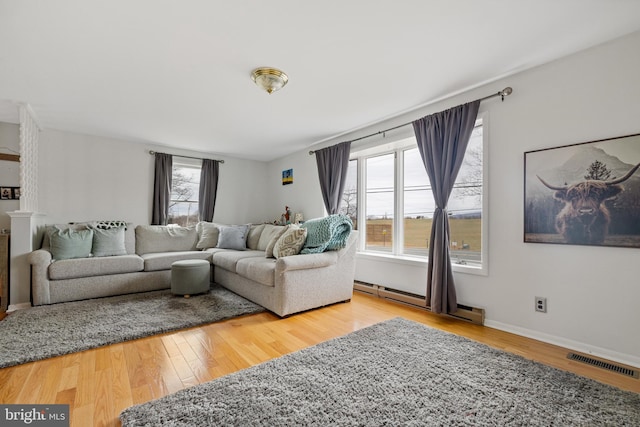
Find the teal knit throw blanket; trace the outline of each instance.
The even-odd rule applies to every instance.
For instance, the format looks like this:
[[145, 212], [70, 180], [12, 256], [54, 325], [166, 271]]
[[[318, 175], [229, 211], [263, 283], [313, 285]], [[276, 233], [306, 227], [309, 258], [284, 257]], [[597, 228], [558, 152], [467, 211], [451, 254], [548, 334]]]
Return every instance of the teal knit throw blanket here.
[[345, 247], [348, 238], [353, 228], [353, 224], [350, 218], [345, 215], [337, 214], [322, 218], [308, 220], [300, 226], [307, 229], [307, 235], [305, 243], [301, 253], [304, 254], [319, 253], [332, 250], [337, 250]]

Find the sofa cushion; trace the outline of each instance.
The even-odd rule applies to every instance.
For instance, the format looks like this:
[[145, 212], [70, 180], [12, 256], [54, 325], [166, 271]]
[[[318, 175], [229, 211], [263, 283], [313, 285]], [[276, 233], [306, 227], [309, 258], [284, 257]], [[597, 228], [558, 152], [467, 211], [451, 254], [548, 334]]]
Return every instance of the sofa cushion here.
[[265, 227], [265, 224], [252, 224], [249, 231], [247, 238], [247, 248], [253, 250], [257, 250], [260, 237]]
[[135, 243], [136, 239], [135, 232], [135, 228], [132, 223], [128, 223], [128, 224], [125, 229], [125, 247], [127, 251], [127, 254], [136, 254], [135, 249]]
[[265, 255], [268, 259], [269, 258], [273, 257], [273, 249], [275, 245], [282, 235], [284, 235], [289, 228], [290, 227], [288, 224], [287, 226], [283, 226], [282, 229], [278, 230], [278, 232], [274, 234], [267, 246], [265, 250]]
[[301, 250], [305, 242], [307, 234], [307, 230], [299, 227], [295, 225], [291, 225], [289, 229], [278, 239], [273, 249], [273, 255], [275, 258], [279, 258], [288, 256], [297, 255]]
[[80, 230], [52, 228], [49, 233], [50, 249], [53, 259], [60, 260], [89, 257], [92, 249], [93, 231], [89, 229]]
[[250, 226], [248, 225], [239, 225], [219, 226], [219, 234], [217, 248], [226, 249], [232, 249], [242, 251], [246, 250], [246, 242], [248, 233]]
[[179, 251], [191, 251], [195, 250], [198, 239], [198, 235], [195, 227], [166, 226], [152, 225], [140, 225], [135, 228], [136, 242], [136, 253], [140, 255], [150, 253], [172, 252]]
[[282, 233], [285, 226], [279, 226], [271, 224], [266, 224], [260, 236], [256, 250], [265, 251], [267, 247], [272, 238], [279, 233]]
[[199, 238], [195, 248], [200, 249], [214, 248], [217, 246], [219, 234], [219, 224], [208, 222], [200, 221], [196, 227]]
[[126, 255], [127, 251], [125, 245], [125, 226], [115, 228], [105, 229], [91, 227], [93, 233], [92, 254], [96, 257]]
[[173, 262], [181, 260], [199, 259], [211, 261], [211, 253], [202, 251], [177, 251], [173, 252], [151, 253], [140, 255], [144, 261], [144, 271], [149, 271], [170, 270]]
[[71, 279], [75, 278], [99, 276], [115, 274], [139, 272], [143, 270], [143, 262], [142, 258], [136, 255], [123, 255], [121, 256], [84, 258], [60, 260], [54, 262], [49, 265], [48, 270], [49, 279], [54, 280]]
[[276, 260], [272, 258], [256, 257], [251, 258], [246, 258], [238, 260], [236, 267], [236, 271], [239, 275], [267, 286], [274, 286]]
[[214, 252], [212, 256], [212, 263], [215, 265], [224, 269], [236, 273], [236, 266], [237, 262], [241, 259], [247, 258], [258, 257], [264, 258], [264, 251], [256, 251], [248, 250], [246, 251], [226, 251]]

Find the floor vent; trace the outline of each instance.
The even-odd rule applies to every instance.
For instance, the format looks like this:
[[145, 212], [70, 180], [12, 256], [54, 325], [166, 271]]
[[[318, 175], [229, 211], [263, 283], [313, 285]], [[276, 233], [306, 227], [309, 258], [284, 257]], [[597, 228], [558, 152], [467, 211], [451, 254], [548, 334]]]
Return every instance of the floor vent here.
[[609, 370], [633, 378], [640, 379], [640, 373], [636, 370], [626, 367], [618, 365], [602, 360], [596, 359], [591, 357], [569, 352], [567, 356], [568, 359], [577, 361], [601, 368]]

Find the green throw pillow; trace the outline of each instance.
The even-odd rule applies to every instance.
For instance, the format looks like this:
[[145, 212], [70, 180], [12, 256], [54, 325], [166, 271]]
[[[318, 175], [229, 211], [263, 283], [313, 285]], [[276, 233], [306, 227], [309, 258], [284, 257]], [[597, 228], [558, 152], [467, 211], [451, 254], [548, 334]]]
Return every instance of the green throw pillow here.
[[94, 234], [93, 235], [92, 252], [94, 256], [99, 257], [109, 256], [126, 255], [127, 253], [125, 245], [125, 227], [119, 227], [108, 229], [92, 228]]
[[63, 230], [56, 228], [49, 233], [50, 243], [50, 249], [53, 259], [58, 260], [89, 257], [92, 249], [93, 231], [89, 229], [81, 230], [65, 229]]

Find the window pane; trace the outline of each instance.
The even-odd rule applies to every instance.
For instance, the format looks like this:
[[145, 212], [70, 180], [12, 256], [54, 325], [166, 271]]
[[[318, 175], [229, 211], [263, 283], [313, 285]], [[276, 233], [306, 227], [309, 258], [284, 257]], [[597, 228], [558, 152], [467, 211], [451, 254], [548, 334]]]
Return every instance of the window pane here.
[[404, 150], [404, 254], [423, 256], [428, 256], [428, 244], [431, 227], [431, 220], [435, 206], [427, 173], [418, 149]]
[[449, 214], [451, 237], [450, 245], [452, 262], [460, 264], [479, 264], [482, 260], [481, 254], [482, 244], [482, 205], [483, 183], [482, 163], [483, 155], [483, 143], [482, 126], [476, 126], [470, 139], [465, 156], [464, 162], [461, 168], [449, 200]]
[[355, 229], [357, 229], [357, 160], [350, 160], [349, 163], [346, 180], [341, 202], [340, 213], [348, 216], [353, 222]]
[[169, 210], [169, 216], [168, 223], [183, 226], [195, 225], [198, 221], [198, 202], [173, 202], [172, 200]]
[[172, 178], [171, 201], [169, 209], [169, 215], [168, 224], [177, 224], [182, 226], [195, 225], [198, 221], [198, 209], [199, 187], [200, 174], [201, 170], [199, 167], [176, 165], [174, 163]]
[[394, 206], [394, 153], [366, 159], [366, 250], [392, 252], [392, 245]]

